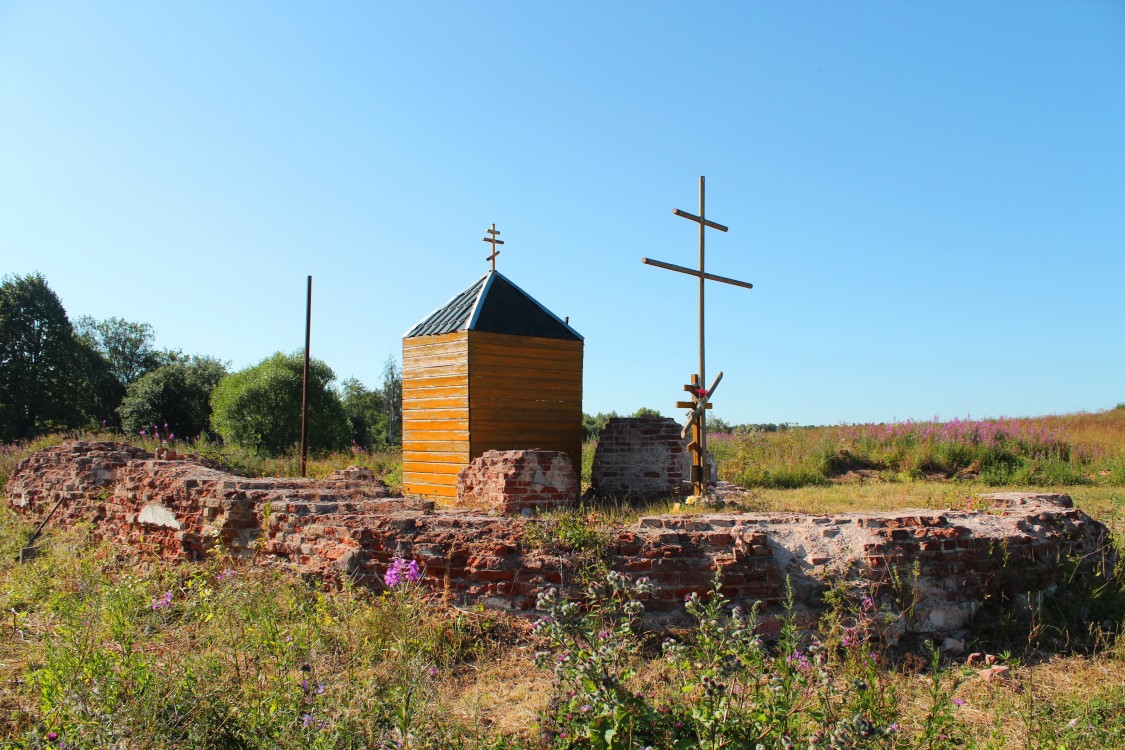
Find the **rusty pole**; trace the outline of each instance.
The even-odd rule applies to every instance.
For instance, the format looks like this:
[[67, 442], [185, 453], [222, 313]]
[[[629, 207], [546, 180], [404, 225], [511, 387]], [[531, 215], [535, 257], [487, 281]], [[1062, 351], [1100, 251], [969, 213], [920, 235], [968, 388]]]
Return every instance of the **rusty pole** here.
[[308, 395], [308, 388], [310, 357], [311, 309], [312, 287], [312, 276], [308, 275], [307, 282], [306, 328], [304, 358], [302, 392], [301, 436], [300, 457], [300, 477], [306, 477], [307, 437]]

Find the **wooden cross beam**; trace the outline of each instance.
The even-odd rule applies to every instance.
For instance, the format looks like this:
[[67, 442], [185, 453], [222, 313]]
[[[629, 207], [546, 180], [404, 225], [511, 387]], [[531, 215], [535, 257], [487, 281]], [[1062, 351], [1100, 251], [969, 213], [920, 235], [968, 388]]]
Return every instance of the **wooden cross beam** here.
[[[699, 270], [643, 258], [642, 263], [694, 276], [698, 279], [699, 309], [699, 374], [693, 377], [697, 390], [705, 381], [705, 281], [714, 281], [752, 289], [752, 284], [725, 277], [709, 274], [705, 270], [705, 229], [709, 228], [728, 233], [728, 227], [707, 219], [705, 213], [705, 177], [699, 176], [699, 214], [695, 215], [678, 209], [672, 209], [675, 215], [697, 223], [699, 227]], [[693, 459], [692, 474], [693, 494], [702, 497], [706, 492], [706, 480], [703, 475], [706, 451], [706, 410], [709, 406], [708, 399], [711, 392], [704, 392], [701, 398], [697, 397], [690, 419], [684, 430], [684, 435], [689, 428], [693, 431]]]
[[654, 260], [647, 258], [642, 258], [642, 263], [698, 277], [708, 280], [720, 282], [749, 289], [753, 289], [753, 284], [729, 278], [708, 273], [702, 273], [696, 270], [677, 265]]
[[485, 230], [490, 236], [481, 239], [492, 244], [492, 250], [490, 255], [485, 259], [491, 262], [491, 270], [495, 272], [495, 258], [501, 253], [495, 247], [506, 243], [495, 238], [501, 233], [496, 228], [494, 222], [490, 228]]

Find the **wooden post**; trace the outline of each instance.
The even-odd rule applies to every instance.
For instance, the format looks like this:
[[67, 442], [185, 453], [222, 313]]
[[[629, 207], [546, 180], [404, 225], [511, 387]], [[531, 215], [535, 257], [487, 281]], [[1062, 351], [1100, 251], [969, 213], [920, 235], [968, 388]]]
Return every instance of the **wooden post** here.
[[306, 477], [307, 439], [308, 391], [310, 356], [311, 312], [312, 282], [312, 276], [308, 275], [307, 282], [306, 327], [304, 357], [302, 395], [301, 433], [300, 458], [300, 477]]
[[[701, 388], [706, 385], [705, 366], [705, 308], [704, 304], [705, 282], [704, 244], [705, 238], [705, 176], [699, 176], [699, 205], [700, 209], [699, 236], [699, 373], [697, 385]], [[706, 434], [706, 410], [701, 410], [696, 426], [696, 441], [701, 446], [697, 454], [698, 481], [693, 481], [693, 494], [701, 499], [705, 496], [708, 479], [705, 475], [707, 443]]]
[[[703, 476], [704, 456], [704, 432], [703, 423], [704, 415], [702, 410], [692, 424], [692, 440], [698, 447], [693, 453], [693, 464], [691, 470], [691, 479], [694, 495], [700, 498], [704, 497], [706, 486]], [[699, 388], [702, 381], [699, 375], [692, 375], [692, 384]]]
[[[710, 228], [727, 233], [728, 227], [707, 219], [705, 215], [705, 177], [699, 176], [699, 216], [677, 209], [673, 209], [674, 215], [699, 223], [699, 271], [642, 257], [642, 263], [698, 277], [699, 299], [699, 372], [692, 376], [694, 389], [693, 394], [697, 407], [690, 415], [691, 420], [682, 433], [685, 437], [689, 426], [693, 436], [693, 455], [692, 476], [693, 494], [702, 498], [706, 493], [708, 479], [705, 475], [707, 438], [706, 431], [706, 403], [714, 394], [707, 392], [700, 396], [699, 391], [705, 382], [705, 282], [711, 280], [752, 289], [751, 283], [705, 273], [705, 229]], [[692, 390], [692, 386], [688, 386], [686, 390]]]

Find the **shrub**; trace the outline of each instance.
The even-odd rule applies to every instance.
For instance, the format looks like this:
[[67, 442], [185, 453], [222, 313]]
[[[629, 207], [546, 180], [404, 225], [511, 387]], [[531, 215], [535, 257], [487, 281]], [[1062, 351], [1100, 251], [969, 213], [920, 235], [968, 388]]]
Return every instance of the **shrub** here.
[[[300, 441], [303, 357], [300, 353], [288, 355], [279, 352], [256, 365], [226, 376], [215, 389], [211, 398], [212, 413], [211, 420], [212, 428], [226, 441], [238, 444], [265, 455], [279, 455], [297, 446]], [[323, 362], [315, 359], [310, 362], [308, 392], [308, 447], [314, 453], [345, 449], [350, 440], [349, 423], [339, 397], [331, 385], [335, 378], [333, 371]]]
[[127, 434], [136, 434], [152, 425], [167, 424], [166, 431], [187, 438], [199, 436], [209, 428], [211, 416], [211, 394], [226, 373], [226, 367], [217, 360], [207, 357], [196, 357], [166, 365], [143, 375], [130, 385], [119, 409], [122, 426]]

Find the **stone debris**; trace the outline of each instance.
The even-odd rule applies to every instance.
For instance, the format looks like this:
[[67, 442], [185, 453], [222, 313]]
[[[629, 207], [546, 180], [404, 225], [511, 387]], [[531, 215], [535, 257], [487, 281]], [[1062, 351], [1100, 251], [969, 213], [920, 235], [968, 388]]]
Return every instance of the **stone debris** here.
[[979, 678], [985, 682], [1008, 682], [1011, 678], [1011, 671], [1009, 666], [1005, 665], [996, 665], [979, 671]]
[[941, 646], [942, 650], [952, 655], [962, 655], [965, 651], [965, 644], [964, 640], [950, 637], [946, 637], [942, 642]]

